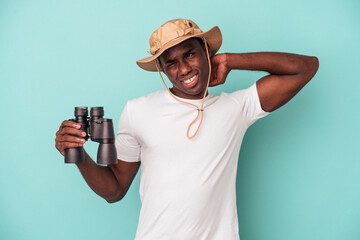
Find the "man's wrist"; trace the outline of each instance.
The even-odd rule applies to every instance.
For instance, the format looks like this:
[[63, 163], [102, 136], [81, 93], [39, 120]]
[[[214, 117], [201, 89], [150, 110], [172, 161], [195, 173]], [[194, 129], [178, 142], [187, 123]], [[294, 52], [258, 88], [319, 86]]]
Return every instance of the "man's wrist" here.
[[232, 70], [230, 59], [230, 53], [223, 53], [223, 57], [224, 56], [222, 60], [222, 65], [225, 66], [225, 67], [228, 73], [229, 72]]

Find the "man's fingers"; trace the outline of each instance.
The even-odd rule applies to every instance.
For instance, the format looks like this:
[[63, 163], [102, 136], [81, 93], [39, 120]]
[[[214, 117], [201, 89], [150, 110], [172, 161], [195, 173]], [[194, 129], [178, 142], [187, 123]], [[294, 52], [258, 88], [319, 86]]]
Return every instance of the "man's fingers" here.
[[58, 131], [58, 132], [57, 136], [62, 135], [68, 135], [70, 134], [78, 136], [85, 137], [86, 135], [86, 133], [78, 129], [71, 127], [65, 127]]
[[56, 132], [55, 145], [56, 149], [64, 156], [65, 152], [65, 149], [69, 148], [78, 147], [82, 147], [85, 142], [86, 141], [80, 137], [86, 137], [86, 133], [80, 130], [81, 126], [81, 125], [75, 122], [67, 120], [66, 120], [64, 121], [63, 121], [59, 128], [60, 129]]
[[68, 120], [64, 120], [66, 121], [63, 121], [60, 127], [60, 129], [67, 127], [72, 127], [78, 129], [80, 129], [81, 125], [75, 122]]
[[61, 143], [60, 145], [57, 141], [55, 144], [56, 149], [64, 156], [65, 152], [65, 150], [61, 147]]
[[62, 135], [65, 134], [75, 134], [77, 133], [80, 137], [82, 133], [81, 130], [73, 132], [75, 131], [69, 129], [73, 129], [77, 130], [81, 128], [81, 125], [72, 121], [66, 120], [64, 121], [63, 121], [59, 128], [60, 129], [56, 132], [56, 136]]
[[217, 77], [215, 73], [214, 72], [211, 76], [209, 86], [214, 86], [218, 85], [218, 81]]
[[62, 136], [58, 136], [55, 141], [57, 143], [55, 144], [56, 148], [60, 151], [60, 153], [64, 151], [64, 149], [68, 148], [84, 146], [82, 145], [85, 143], [85, 139], [69, 135], [60, 135]]
[[59, 137], [59, 142], [70, 142], [77, 143], [82, 142], [80, 143], [85, 143], [85, 139], [69, 135], [63, 135]]

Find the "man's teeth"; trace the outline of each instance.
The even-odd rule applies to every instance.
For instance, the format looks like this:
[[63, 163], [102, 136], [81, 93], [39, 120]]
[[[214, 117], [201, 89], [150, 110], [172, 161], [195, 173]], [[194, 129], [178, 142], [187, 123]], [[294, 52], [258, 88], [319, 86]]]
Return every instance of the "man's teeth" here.
[[195, 79], [196, 75], [193, 76], [193, 77], [189, 79], [184, 81], [184, 82], [188, 84], [189, 83], [190, 83]]

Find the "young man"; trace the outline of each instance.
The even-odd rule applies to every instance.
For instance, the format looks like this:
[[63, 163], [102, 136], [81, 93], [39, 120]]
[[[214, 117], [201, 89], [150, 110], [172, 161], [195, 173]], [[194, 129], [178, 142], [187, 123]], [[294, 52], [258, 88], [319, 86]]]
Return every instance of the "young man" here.
[[[192, 20], [177, 19], [165, 23], [150, 36], [151, 57], [136, 61], [140, 67], [149, 71], [162, 71], [172, 83], [172, 89], [162, 90], [128, 102], [120, 118], [116, 143], [119, 160], [117, 164], [105, 167], [96, 165], [87, 154], [85, 162], [77, 165], [89, 186], [99, 195], [111, 203], [121, 200], [125, 195], [139, 168], [141, 162], [142, 168], [141, 172], [140, 195], [142, 204], [136, 240], [186, 239], [227, 240], [239, 239], [235, 188], [237, 164], [242, 139], [248, 127], [257, 120], [283, 105], [298, 93], [315, 74], [318, 68], [318, 59], [314, 57], [283, 53], [275, 53], [215, 54], [221, 46], [222, 38], [219, 28], [215, 27], [203, 33]], [[219, 97], [208, 93], [206, 88], [224, 83], [228, 73], [233, 69], [266, 71], [270, 74], [262, 78], [249, 88], [231, 93], [222, 93]], [[85, 136], [76, 123], [64, 121], [57, 132], [56, 147], [63, 155], [66, 148], [82, 146], [85, 140], [71, 135]]]

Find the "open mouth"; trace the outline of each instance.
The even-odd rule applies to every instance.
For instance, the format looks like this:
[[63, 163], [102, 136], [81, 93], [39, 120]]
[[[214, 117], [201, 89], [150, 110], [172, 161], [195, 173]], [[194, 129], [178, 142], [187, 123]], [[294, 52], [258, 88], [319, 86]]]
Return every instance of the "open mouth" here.
[[192, 77], [181, 82], [187, 87], [192, 87], [197, 83], [198, 79], [198, 74], [197, 74]]

